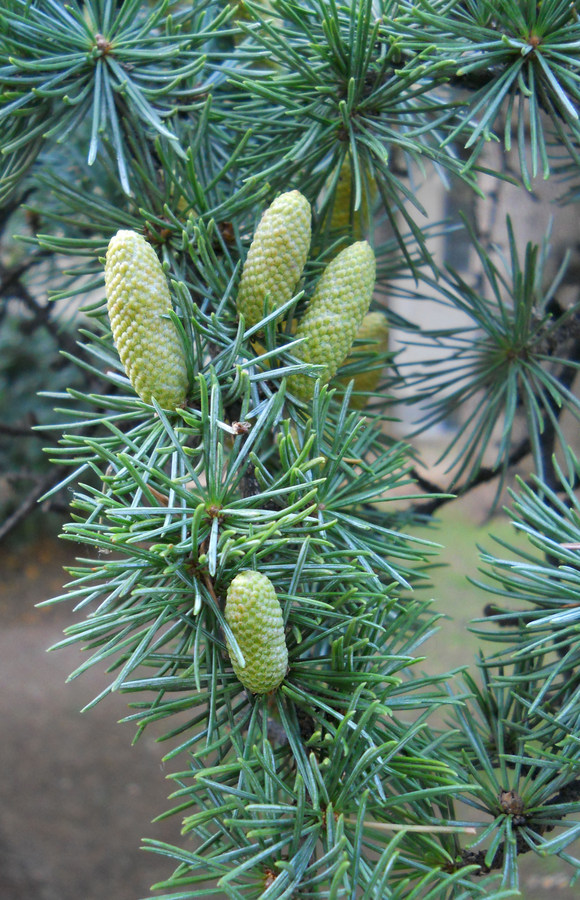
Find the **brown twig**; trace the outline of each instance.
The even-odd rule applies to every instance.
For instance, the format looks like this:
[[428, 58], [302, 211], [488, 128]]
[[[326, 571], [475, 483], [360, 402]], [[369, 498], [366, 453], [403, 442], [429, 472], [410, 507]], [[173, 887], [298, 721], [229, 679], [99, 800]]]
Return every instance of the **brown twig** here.
[[[422, 488], [432, 493], [442, 495], [416, 505], [412, 508], [413, 513], [424, 516], [430, 516], [440, 507], [450, 501], [463, 496], [475, 488], [500, 476], [501, 470], [494, 467], [481, 467], [475, 477], [451, 493], [444, 488], [429, 481], [419, 474], [414, 468], [411, 472], [412, 476]], [[509, 454], [507, 466], [511, 467], [521, 461], [530, 451], [531, 447], [529, 437], [524, 437]]]

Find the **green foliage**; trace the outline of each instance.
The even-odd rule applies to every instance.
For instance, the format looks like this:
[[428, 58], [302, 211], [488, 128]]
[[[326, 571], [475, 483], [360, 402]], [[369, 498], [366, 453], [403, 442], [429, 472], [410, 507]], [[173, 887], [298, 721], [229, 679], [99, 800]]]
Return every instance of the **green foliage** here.
[[[425, 51], [451, 80], [472, 82], [476, 88], [458, 115], [458, 121], [445, 138], [444, 146], [466, 132], [470, 132], [464, 147], [473, 147], [470, 164], [478, 157], [497, 123], [502, 130], [505, 150], [511, 149], [512, 141], [516, 137], [522, 181], [528, 189], [540, 170], [544, 178], [550, 175], [549, 147], [554, 138], [571, 148], [578, 148], [580, 121], [578, 110], [580, 87], [578, 79], [580, 22], [576, 5], [565, 0], [537, 3], [530, 0], [468, 0], [464, 3], [441, 0], [417, 3], [410, 0], [399, 5], [407, 8], [404, 32], [409, 40], [408, 46], [414, 53]], [[529, 143], [525, 138], [527, 128], [530, 133]], [[544, 123], [544, 113], [548, 121], [547, 129]]]
[[[80, 642], [88, 654], [71, 678], [98, 664], [111, 676], [97, 703], [113, 689], [127, 693], [138, 736], [151, 722], [163, 723], [167, 760], [175, 764], [172, 814], [183, 820], [184, 849], [150, 841], [147, 848], [176, 863], [176, 871], [157, 886], [166, 900], [200, 897], [434, 900], [518, 896], [519, 857], [530, 851], [580, 867], [571, 852], [580, 801], [578, 630], [579, 469], [564, 417], [577, 423], [579, 408], [573, 386], [580, 359], [579, 303], [562, 306], [558, 297], [567, 259], [551, 282], [546, 279], [547, 244], [520, 249], [510, 223], [508, 265], [501, 267], [485, 238], [468, 228], [480, 272], [479, 281], [440, 265], [430, 239], [457, 228], [459, 223], [424, 223], [416, 186], [427, 175], [454, 176], [481, 194], [487, 141], [518, 139], [521, 190], [555, 170], [570, 181], [569, 201], [578, 177], [578, 4], [470, 0], [279, 0], [248, 2], [76, 0], [7, 0], [0, 15], [0, 193], [9, 217], [25, 203], [34, 228], [16, 253], [3, 236], [0, 294], [7, 323], [0, 350], [6, 417], [9, 374], [23, 412], [40, 386], [58, 412], [60, 441], [48, 451], [57, 466], [48, 497], [69, 485], [73, 497], [62, 537], [85, 547], [58, 602], [73, 602], [86, 616], [69, 627], [59, 646]], [[474, 627], [492, 653], [480, 655], [476, 673], [423, 674], [420, 649], [434, 632], [438, 614], [416, 592], [427, 583], [438, 545], [413, 534], [441, 504], [489, 479], [502, 486], [512, 464], [526, 459], [529, 477], [512, 496], [514, 521], [533, 546], [515, 561], [482, 555], [495, 601]], [[137, 396], [116, 351], [106, 310], [103, 271], [105, 249], [118, 229], [135, 232], [154, 249], [170, 289], [170, 318], [186, 360], [188, 395], [176, 410]], [[360, 340], [326, 385], [303, 348], [310, 337], [297, 330], [327, 266], [348, 246], [367, 239], [375, 253], [377, 284], [370, 308], [424, 349], [423, 370], [410, 376], [397, 352]], [[312, 209], [312, 249], [299, 282], [261, 305], [259, 320], [244, 321], [236, 305], [245, 260], [261, 216], [277, 195], [299, 190]], [[223, 609], [233, 578], [249, 569], [268, 578], [281, 605], [289, 667], [275, 691], [262, 695], [245, 690], [229, 655], [241, 652]], [[49, 355], [44, 343], [17, 347], [22, 322], [12, 319], [15, 299], [26, 304], [35, 323], [43, 314], [33, 273], [42, 260], [54, 301], [81, 297], [85, 311], [77, 350], [53, 330], [49, 331], [65, 356], [43, 385], [22, 354]], [[418, 451], [392, 436], [392, 391], [406, 385], [425, 429], [457, 417], [460, 426], [442, 455], [451, 457], [455, 481], [440, 488], [418, 474]], [[388, 308], [395, 278], [400, 296], [436, 298], [443, 312], [463, 313], [465, 326], [430, 328]], [[379, 383], [355, 392], [349, 378], [383, 368]], [[350, 178], [349, 207], [336, 219], [337, 196], [346, 171]], [[314, 384], [312, 396], [293, 397], [295, 378]], [[476, 822], [465, 821], [460, 802], [473, 809]]]
[[480, 686], [471, 676], [464, 676], [473, 714], [457, 706], [450, 710], [462, 736], [457, 739], [465, 761], [464, 779], [470, 773], [478, 788], [466, 802], [495, 817], [486, 832], [494, 837], [482, 858], [487, 867], [503, 866], [503, 882], [517, 888], [517, 855], [532, 848], [544, 857], [555, 853], [572, 862], [567, 850], [577, 838], [580, 826], [576, 819], [580, 794], [577, 779], [580, 762], [577, 738], [578, 720], [578, 604], [579, 504], [569, 484], [559, 469], [562, 498], [534, 478], [533, 485], [521, 485], [521, 494], [512, 493], [514, 525], [528, 537], [530, 551], [503, 545], [516, 559], [499, 558], [488, 552], [481, 554], [490, 583], [478, 582], [479, 586], [510, 604], [509, 608], [495, 602], [486, 607], [486, 618], [472, 628], [485, 640], [498, 646], [494, 653], [479, 658]]
[[[190, 19], [185, 33], [178, 14], [175, 23], [168, 15], [169, 0], [159, 4], [145, 14], [143, 4], [138, 0], [118, 4], [107, 2], [73, 3], [66, 7], [55, 0], [42, 3], [11, 3], [4, 9], [0, 22], [2, 29], [2, 79], [4, 86], [4, 102], [0, 122], [8, 121], [10, 132], [2, 150], [7, 157], [5, 185], [8, 190], [21, 179], [26, 164], [30, 165], [46, 139], [53, 137], [61, 143], [83, 124], [90, 121], [89, 164], [96, 160], [102, 133], [107, 133], [116, 156], [120, 180], [127, 193], [130, 189], [124, 143], [127, 132], [138, 130], [139, 124], [172, 140], [177, 138], [163, 122], [172, 110], [167, 99], [202, 68], [203, 60], [197, 48], [206, 38], [203, 32], [198, 34]], [[15, 162], [24, 147], [25, 164]]]
[[481, 631], [482, 636], [508, 646], [500, 648], [487, 662], [490, 666], [502, 668], [508, 662], [533, 659], [533, 672], [526, 675], [516, 667], [509, 677], [510, 683], [525, 682], [517, 690], [530, 704], [530, 713], [536, 712], [549, 696], [549, 708], [554, 720], [554, 727], [564, 724], [573, 730], [576, 724], [575, 700], [578, 690], [578, 647], [575, 639], [580, 615], [577, 599], [580, 573], [578, 567], [580, 544], [580, 509], [578, 499], [569, 483], [558, 468], [562, 489], [561, 496], [535, 478], [531, 485], [521, 485], [521, 495], [512, 494], [514, 525], [526, 536], [534, 551], [517, 551], [522, 561], [497, 559], [488, 552], [481, 556], [493, 583], [481, 586], [524, 608], [513, 610], [492, 604], [489, 619], [502, 628], [500, 633]]
[[[423, 279], [441, 305], [463, 312], [469, 323], [452, 329], [422, 330], [425, 349], [424, 372], [413, 380], [421, 389], [416, 398], [427, 410], [422, 419], [422, 429], [430, 428], [467, 404], [468, 414], [441, 458], [456, 450], [451, 466], [458, 463], [455, 479], [469, 472], [472, 479], [477, 477], [485, 453], [498, 422], [504, 422], [493, 466], [505, 476], [514, 442], [513, 431], [523, 417], [536, 471], [542, 478], [544, 471], [542, 436], [550, 426], [570, 468], [574, 468], [574, 456], [561, 429], [558, 415], [564, 406], [577, 420], [580, 415], [580, 403], [568, 386], [573, 380], [580, 361], [568, 356], [575, 320], [580, 309], [580, 301], [564, 311], [553, 304], [565, 267], [565, 262], [551, 283], [547, 283], [544, 270], [549, 247], [528, 244], [522, 264], [519, 257], [512, 224], [508, 218], [510, 257], [505, 266], [509, 271], [505, 275], [470, 229], [470, 236], [481, 265], [482, 283], [475, 288], [451, 268], [441, 273], [438, 282], [426, 275]], [[472, 409], [468, 403], [475, 398], [479, 401]], [[428, 359], [434, 348], [438, 355]]]

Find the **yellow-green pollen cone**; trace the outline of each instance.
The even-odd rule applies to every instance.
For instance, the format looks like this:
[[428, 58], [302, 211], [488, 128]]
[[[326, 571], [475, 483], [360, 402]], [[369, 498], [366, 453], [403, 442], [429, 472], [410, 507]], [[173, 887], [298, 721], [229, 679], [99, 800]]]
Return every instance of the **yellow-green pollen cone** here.
[[[383, 354], [388, 350], [389, 338], [389, 325], [385, 313], [374, 311], [366, 314], [355, 337], [355, 341], [365, 341], [365, 343], [354, 346], [351, 353], [341, 364], [347, 365], [361, 354]], [[353, 380], [353, 392], [360, 392], [371, 393], [375, 391], [380, 381], [383, 369], [379, 368], [371, 368], [350, 377], [344, 376], [338, 380], [346, 387]], [[362, 409], [366, 405], [368, 398], [363, 395], [358, 397], [353, 393], [349, 404], [351, 408]]]
[[268, 313], [278, 308], [290, 299], [295, 292], [308, 256], [311, 238], [311, 208], [309, 203], [299, 191], [295, 190], [280, 195], [264, 213], [258, 225], [243, 268], [237, 300], [238, 313], [243, 314], [246, 328], [252, 328]]
[[240, 666], [230, 644], [226, 639], [227, 647], [235, 674], [243, 685], [253, 693], [261, 694], [273, 691], [280, 685], [287, 671], [288, 655], [285, 637], [282, 610], [273, 585], [267, 576], [252, 570], [244, 570], [233, 579], [227, 591], [225, 616], [245, 660], [245, 667]]
[[107, 305], [114, 341], [125, 371], [134, 389], [141, 399], [148, 403], [154, 398], [163, 409], [173, 410], [185, 403], [188, 387], [187, 370], [182, 342], [174, 324], [167, 316], [172, 307], [168, 284], [160, 262], [152, 246], [139, 234], [130, 230], [121, 230], [110, 240], [106, 254], [105, 277]]
[[[350, 157], [347, 153], [342, 164], [336, 185], [336, 189], [330, 222], [330, 230], [346, 230], [351, 224], [351, 214], [352, 194], [354, 189]], [[359, 240], [368, 232], [371, 215], [369, 203], [373, 204], [377, 193], [376, 181], [370, 176], [367, 190], [363, 194], [360, 208], [352, 213], [352, 234], [355, 239]]]
[[[332, 378], [350, 351], [356, 335], [369, 308], [375, 284], [376, 266], [374, 253], [367, 241], [359, 241], [344, 249], [325, 269], [316, 287], [315, 292], [295, 334], [295, 338], [307, 338], [304, 342], [293, 351], [296, 357], [311, 364], [324, 365], [326, 370], [320, 376], [324, 382]], [[316, 379], [306, 375], [293, 375], [288, 378], [288, 390], [304, 402], [312, 398]]]

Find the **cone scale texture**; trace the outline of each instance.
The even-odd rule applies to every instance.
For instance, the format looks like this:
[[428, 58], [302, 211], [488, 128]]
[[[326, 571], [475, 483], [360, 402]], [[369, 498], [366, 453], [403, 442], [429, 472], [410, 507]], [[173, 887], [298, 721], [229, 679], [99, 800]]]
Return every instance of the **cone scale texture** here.
[[[327, 381], [334, 376], [349, 352], [371, 302], [375, 281], [376, 265], [373, 251], [367, 241], [359, 241], [342, 250], [324, 270], [308, 307], [297, 329], [295, 337], [307, 338], [294, 352], [295, 356], [309, 363], [326, 366], [322, 376], [323, 381]], [[312, 397], [316, 380], [305, 375], [292, 375], [288, 380], [288, 390], [299, 398], [306, 401]]]
[[[359, 354], [370, 353], [384, 354], [388, 349], [389, 339], [389, 327], [387, 318], [381, 311], [367, 313], [364, 317], [362, 323], [356, 335], [354, 340], [369, 342], [353, 348], [353, 361]], [[380, 381], [383, 369], [372, 368], [367, 371], [359, 373], [353, 376], [341, 378], [341, 382], [346, 386], [354, 379], [353, 391], [371, 393], [375, 391]], [[350, 407], [361, 409], [366, 405], [367, 398], [363, 396], [351, 396]], [[344, 361], [345, 366], [352, 360], [350, 354]]]
[[[334, 233], [338, 230], [345, 233], [351, 228], [352, 238], [357, 241], [362, 240], [369, 230], [372, 214], [372, 209], [377, 193], [376, 180], [368, 174], [363, 179], [364, 188], [362, 194], [360, 206], [357, 210], [352, 209], [354, 188], [353, 177], [350, 155], [348, 153], [343, 161], [337, 181], [331, 210], [330, 223], [330, 228]], [[333, 179], [329, 178], [329, 186]]]
[[244, 570], [235, 577], [228, 588], [225, 609], [225, 617], [244, 657], [245, 667], [240, 666], [234, 654], [230, 643], [226, 641], [227, 647], [235, 674], [245, 687], [252, 692], [260, 694], [275, 690], [285, 677], [288, 661], [282, 612], [274, 587], [267, 576], [255, 571]]
[[171, 298], [166, 278], [154, 249], [141, 235], [129, 230], [121, 230], [110, 240], [106, 256], [105, 275], [107, 305], [114, 341], [124, 368], [134, 389], [141, 399], [148, 403], [154, 398], [163, 409], [172, 410], [184, 404], [187, 395], [188, 381], [183, 346], [174, 324], [166, 315], [172, 308]]
[[280, 195], [264, 213], [257, 227], [243, 270], [237, 300], [238, 311], [243, 314], [246, 328], [254, 327], [268, 312], [278, 308], [292, 297], [300, 280], [310, 247], [311, 233], [311, 208], [305, 197], [295, 190]]

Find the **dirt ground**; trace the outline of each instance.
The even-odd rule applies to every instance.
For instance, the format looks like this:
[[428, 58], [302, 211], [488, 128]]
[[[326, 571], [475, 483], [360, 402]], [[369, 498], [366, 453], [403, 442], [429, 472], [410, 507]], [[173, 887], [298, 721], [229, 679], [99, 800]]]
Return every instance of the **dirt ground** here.
[[127, 713], [127, 697], [111, 696], [81, 716], [79, 712], [108, 682], [96, 668], [67, 685], [66, 676], [80, 663], [80, 650], [68, 648], [48, 653], [46, 649], [61, 639], [63, 628], [71, 622], [70, 604], [36, 610], [35, 603], [59, 593], [65, 577], [61, 567], [73, 560], [74, 548], [45, 537], [21, 553], [0, 548], [0, 679], [3, 689], [0, 694], [0, 900], [136, 900], [150, 895], [149, 886], [169, 875], [173, 867], [167, 859], [140, 849], [141, 839], [147, 836], [181, 845], [178, 819], [151, 824], [151, 819], [171, 807], [167, 797], [171, 789], [160, 761], [165, 749], [146, 734], [132, 747], [133, 727], [116, 723]]
[[[151, 820], [172, 806], [167, 797], [171, 789], [161, 760], [166, 748], [147, 733], [132, 747], [133, 727], [116, 723], [127, 713], [127, 697], [112, 695], [81, 716], [78, 711], [108, 684], [103, 672], [96, 667], [67, 685], [66, 676], [79, 664], [82, 655], [76, 646], [48, 653], [46, 649], [61, 639], [63, 628], [73, 622], [70, 603], [39, 609], [34, 604], [60, 593], [66, 577], [62, 567], [73, 562], [75, 546], [55, 541], [52, 532], [19, 550], [0, 547], [0, 684], [0, 772], [0, 900], [136, 900], [150, 896], [150, 886], [168, 876], [173, 868], [168, 859], [139, 849], [144, 836], [184, 846], [178, 817], [153, 824]], [[570, 873], [556, 859], [542, 862], [529, 855], [524, 862], [521, 887], [523, 900], [543, 900], [553, 895], [560, 900], [572, 900], [576, 895], [568, 886]]]

